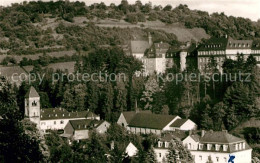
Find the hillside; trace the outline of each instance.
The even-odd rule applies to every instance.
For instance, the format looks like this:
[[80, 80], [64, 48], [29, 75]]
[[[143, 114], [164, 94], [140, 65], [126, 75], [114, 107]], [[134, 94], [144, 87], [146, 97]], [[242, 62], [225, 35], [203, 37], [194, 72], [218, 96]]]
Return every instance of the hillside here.
[[52, 2], [26, 2], [19, 4], [14, 4], [10, 7], [5, 7], [0, 10], [0, 53], [11, 55], [31, 55], [54, 52], [75, 50], [78, 53], [90, 51], [101, 45], [126, 45], [130, 40], [137, 39], [147, 39], [147, 32], [151, 32], [152, 36], [154, 37], [154, 41], [165, 41], [171, 43], [178, 41], [183, 42], [192, 40], [197, 41], [214, 36], [218, 37], [227, 34], [237, 39], [241, 38], [260, 37], [260, 23], [243, 18], [229, 17], [222, 13], [221, 14], [215, 13], [211, 15], [204, 11], [190, 10], [187, 5], [180, 5], [174, 8], [169, 5], [163, 8], [159, 6], [153, 6], [149, 3], [143, 4], [139, 1], [132, 5], [128, 4], [127, 0], [123, 0], [118, 6], [112, 4], [108, 7], [103, 3], [86, 6], [84, 2], [66, 2], [62, 1]]

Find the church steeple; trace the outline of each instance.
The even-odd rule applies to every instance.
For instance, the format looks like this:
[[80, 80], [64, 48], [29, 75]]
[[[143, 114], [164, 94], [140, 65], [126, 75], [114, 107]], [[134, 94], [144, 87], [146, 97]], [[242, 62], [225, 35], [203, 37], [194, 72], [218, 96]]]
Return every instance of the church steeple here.
[[39, 95], [33, 86], [32, 85], [26, 94], [25, 97], [25, 117], [29, 118], [30, 120], [31, 121], [35, 123], [39, 126], [40, 120], [40, 97]]

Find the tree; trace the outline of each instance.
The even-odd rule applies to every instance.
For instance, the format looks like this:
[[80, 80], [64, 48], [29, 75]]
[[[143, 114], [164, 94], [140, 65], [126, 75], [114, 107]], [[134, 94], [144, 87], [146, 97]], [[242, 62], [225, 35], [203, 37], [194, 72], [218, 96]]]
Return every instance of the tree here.
[[149, 77], [146, 83], [145, 84], [145, 90], [143, 92], [142, 98], [140, 99], [144, 104], [144, 108], [145, 110], [149, 110], [153, 111], [153, 107], [152, 104], [154, 100], [154, 95], [161, 90], [155, 76], [149, 76]]
[[211, 110], [209, 104], [207, 104], [205, 109], [201, 117], [202, 117], [201, 122], [201, 127], [204, 129], [208, 129], [206, 130], [213, 129], [213, 121], [211, 117]]
[[171, 5], [167, 5], [162, 9], [165, 11], [171, 11], [172, 7]]
[[1, 87], [0, 96], [1, 96], [0, 101], [0, 156], [4, 162], [41, 162], [44, 158], [39, 146], [39, 140], [34, 138], [27, 134], [21, 122], [20, 121], [22, 117], [19, 112], [17, 108], [16, 100], [14, 95], [9, 84], [6, 85], [2, 83]]

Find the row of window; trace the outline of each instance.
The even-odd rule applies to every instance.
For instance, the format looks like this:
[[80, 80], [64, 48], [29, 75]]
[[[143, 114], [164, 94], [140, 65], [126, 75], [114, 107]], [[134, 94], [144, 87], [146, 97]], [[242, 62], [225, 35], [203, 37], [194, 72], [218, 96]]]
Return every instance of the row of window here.
[[252, 52], [250, 53], [255, 54], [260, 54], [260, 50], [252, 50]]
[[169, 143], [171, 142], [164, 142], [164, 143], [160, 141], [158, 141], [158, 147], [163, 147], [163, 143], [164, 145], [164, 147], [167, 148], [169, 147]]
[[230, 42], [229, 45], [231, 47], [249, 47], [251, 46], [247, 43], [248, 44], [242, 43], [234, 43]]
[[[210, 62], [210, 58], [199, 58], [199, 62]], [[215, 61], [219, 62], [224, 61], [224, 58], [216, 57], [215, 59], [214, 57]]]
[[[218, 157], [216, 157], [216, 161], [219, 162], [220, 160], [220, 158]], [[227, 162], [227, 158], [225, 157], [223, 157], [224, 162]], [[200, 155], [199, 158], [199, 160], [202, 160], [203, 158], [204, 157]], [[210, 159], [209, 156], [207, 156], [208, 158], [207, 157], [208, 161]], [[193, 155], [193, 157], [194, 157], [194, 156]]]
[[[41, 122], [41, 125], [46, 125], [46, 122]], [[60, 124], [64, 124], [64, 121], [62, 120], [61, 119]], [[55, 126], [57, 123], [56, 121], [53, 122]]]
[[225, 53], [225, 51], [200, 51], [199, 50], [198, 55], [224, 55]]
[[[215, 146], [215, 150], [218, 151], [219, 151], [221, 145], [217, 144]], [[212, 144], [207, 144], [207, 150], [211, 150], [212, 148]], [[223, 145], [223, 151], [227, 151], [228, 147], [228, 145]], [[203, 150], [204, 144], [199, 144], [199, 150]]]
[[[237, 143], [233, 144], [233, 145], [235, 149], [236, 150], [240, 150], [245, 149], [245, 143], [243, 142], [239, 143]], [[207, 150], [212, 150], [213, 144], [207, 144]], [[222, 146], [218, 144], [215, 144], [215, 150], [218, 151], [219, 151], [220, 147]], [[227, 151], [228, 147], [228, 145], [223, 145], [223, 151]], [[204, 144], [199, 144], [199, 150], [203, 150]]]

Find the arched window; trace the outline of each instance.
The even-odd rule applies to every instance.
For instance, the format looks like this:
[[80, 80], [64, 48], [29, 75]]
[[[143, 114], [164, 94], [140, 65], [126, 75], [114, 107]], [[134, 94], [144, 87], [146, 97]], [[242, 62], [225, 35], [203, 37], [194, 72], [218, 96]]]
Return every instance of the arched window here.
[[32, 106], [37, 106], [37, 102], [35, 101], [33, 101], [32, 104]]

